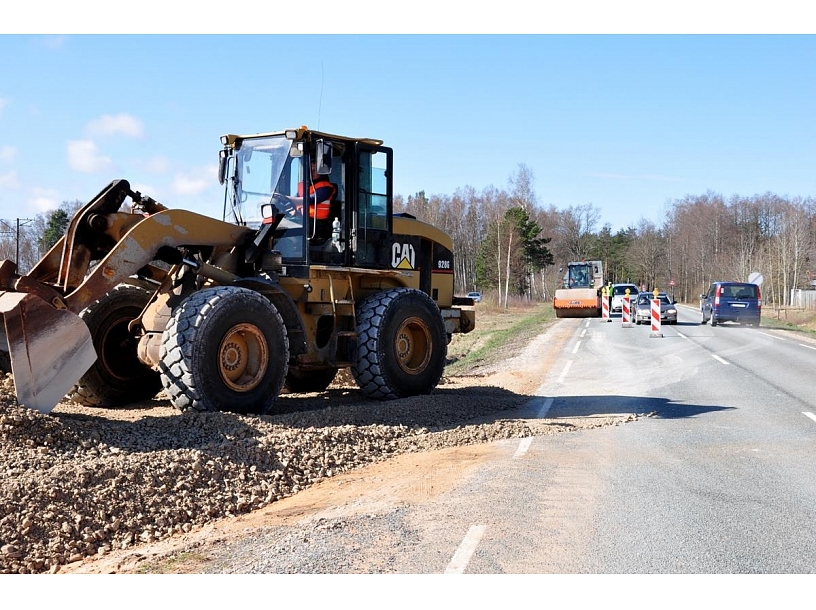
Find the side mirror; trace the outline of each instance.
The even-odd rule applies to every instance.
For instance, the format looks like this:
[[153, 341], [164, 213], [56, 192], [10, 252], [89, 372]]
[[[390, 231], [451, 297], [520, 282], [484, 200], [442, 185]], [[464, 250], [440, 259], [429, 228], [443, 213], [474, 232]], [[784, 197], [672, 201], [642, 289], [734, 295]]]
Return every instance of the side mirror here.
[[316, 142], [315, 159], [317, 173], [321, 175], [327, 175], [331, 174], [331, 167], [333, 146], [332, 142], [325, 141], [321, 139]]
[[218, 172], [219, 184], [224, 185], [226, 178], [226, 174], [228, 159], [228, 152], [225, 148], [219, 152], [219, 165]]

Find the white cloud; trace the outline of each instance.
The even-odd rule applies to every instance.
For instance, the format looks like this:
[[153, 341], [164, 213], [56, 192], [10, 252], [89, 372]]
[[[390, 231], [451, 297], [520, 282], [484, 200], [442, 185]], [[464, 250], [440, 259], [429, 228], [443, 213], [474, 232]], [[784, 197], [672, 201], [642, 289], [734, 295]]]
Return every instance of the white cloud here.
[[172, 189], [174, 193], [182, 195], [194, 195], [199, 194], [209, 188], [217, 185], [217, 170], [213, 167], [209, 166], [207, 167], [197, 168], [185, 173], [180, 173], [176, 174], [172, 185]]
[[33, 191], [33, 196], [27, 200], [27, 204], [36, 209], [37, 212], [45, 212], [58, 209], [59, 205], [59, 196], [58, 191], [40, 188], [35, 188]]
[[16, 170], [12, 170], [12, 171], [4, 174], [0, 174], [0, 186], [5, 187], [14, 188], [18, 188], [20, 184], [18, 179]]
[[0, 146], [0, 161], [9, 162], [13, 160], [16, 155], [17, 149], [11, 146]]
[[148, 160], [146, 164], [146, 169], [153, 173], [164, 173], [170, 170], [171, 164], [170, 160], [166, 157], [162, 156], [157, 156]]
[[77, 171], [88, 173], [98, 172], [106, 170], [112, 166], [112, 162], [110, 158], [99, 154], [97, 147], [91, 140], [80, 140], [78, 141], [71, 141], [67, 142], [68, 161], [71, 168]]
[[86, 125], [86, 131], [89, 135], [94, 136], [123, 135], [135, 138], [143, 138], [144, 128], [142, 121], [128, 114], [119, 114], [117, 115], [104, 115], [93, 120]]

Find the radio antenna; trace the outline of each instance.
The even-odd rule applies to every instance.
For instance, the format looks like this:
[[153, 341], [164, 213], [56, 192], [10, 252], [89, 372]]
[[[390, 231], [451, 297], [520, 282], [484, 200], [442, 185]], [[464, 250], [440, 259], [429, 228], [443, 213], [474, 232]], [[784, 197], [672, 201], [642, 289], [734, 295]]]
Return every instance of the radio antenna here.
[[319, 101], [318, 122], [317, 129], [320, 130], [320, 121], [322, 109], [322, 99], [324, 84], [324, 64], [322, 59], [321, 61], [321, 85]]

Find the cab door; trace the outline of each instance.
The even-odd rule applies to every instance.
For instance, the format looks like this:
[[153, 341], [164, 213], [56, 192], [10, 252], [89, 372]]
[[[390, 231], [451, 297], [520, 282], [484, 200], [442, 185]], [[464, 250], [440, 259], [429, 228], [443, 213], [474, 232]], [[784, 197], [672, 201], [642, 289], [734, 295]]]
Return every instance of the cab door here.
[[386, 268], [390, 263], [390, 246], [392, 230], [393, 162], [393, 151], [389, 148], [358, 144], [356, 153], [357, 159], [356, 192], [357, 210], [352, 212], [352, 248], [355, 265], [363, 267]]

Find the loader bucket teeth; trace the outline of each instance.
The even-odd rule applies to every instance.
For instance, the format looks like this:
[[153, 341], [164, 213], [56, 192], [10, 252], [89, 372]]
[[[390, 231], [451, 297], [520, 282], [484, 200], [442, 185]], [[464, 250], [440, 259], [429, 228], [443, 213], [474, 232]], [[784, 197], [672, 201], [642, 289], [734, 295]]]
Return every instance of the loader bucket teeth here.
[[90, 367], [97, 358], [89, 329], [79, 317], [70, 311], [56, 309], [37, 296], [27, 293], [5, 292], [0, 294], [0, 312], [3, 316], [17, 398], [19, 404], [47, 414], [59, 403], [74, 384]]

